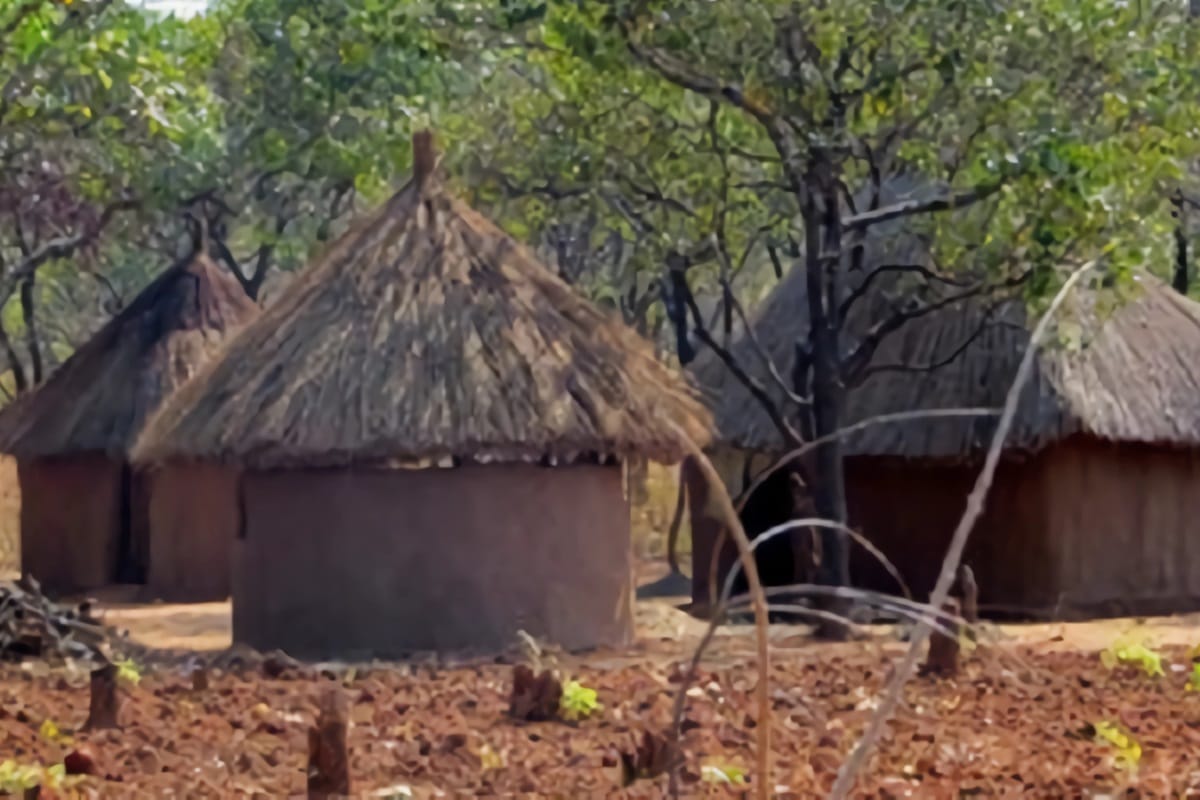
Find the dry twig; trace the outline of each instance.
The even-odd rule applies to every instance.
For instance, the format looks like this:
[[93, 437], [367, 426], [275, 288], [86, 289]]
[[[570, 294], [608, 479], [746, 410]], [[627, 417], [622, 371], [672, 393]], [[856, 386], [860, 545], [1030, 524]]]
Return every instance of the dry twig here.
[[[1097, 262], [1089, 261], [1074, 271], [1061, 288], [1034, 330], [1008, 394], [981, 471], [967, 502], [967, 507], [954, 532], [929, 604], [940, 609], [946, 601], [970, 533], [981, 512], [993, 479], [1004, 444], [1016, 413], [1021, 394], [1032, 370], [1038, 348], [1053, 318], [1070, 292]], [[932, 631], [926, 619], [919, 619], [915, 628], [911, 642], [866, 730], [841, 768], [830, 794], [831, 800], [844, 800], [848, 795], [897, 705], [905, 685], [914, 672], [921, 649]]]
[[[767, 601], [758, 573], [751, 546], [723, 483], [712, 464], [687, 434], [670, 420], [664, 419], [676, 432], [688, 451], [688, 459], [693, 462], [703, 476], [706, 490], [705, 496], [698, 498], [732, 535], [739, 552], [740, 562], [745, 571], [754, 610], [757, 651], [758, 680], [756, 690], [758, 711], [756, 763], [757, 767], [756, 796], [762, 800], [770, 798], [770, 746], [769, 643], [767, 633]], [[695, 676], [701, 655], [714, 632], [721, 615], [719, 608], [711, 626], [693, 657], [676, 698], [671, 729], [671, 745], [678, 746], [686, 693]], [[669, 770], [669, 791], [672, 798], [679, 798], [678, 768]]]

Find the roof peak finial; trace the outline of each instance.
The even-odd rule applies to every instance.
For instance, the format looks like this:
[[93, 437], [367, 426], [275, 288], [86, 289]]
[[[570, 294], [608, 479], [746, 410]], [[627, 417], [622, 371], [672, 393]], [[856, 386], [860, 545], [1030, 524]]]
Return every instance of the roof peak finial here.
[[412, 140], [413, 172], [414, 179], [419, 185], [424, 184], [436, 169], [439, 158], [434, 134], [431, 129], [425, 128], [414, 132]]

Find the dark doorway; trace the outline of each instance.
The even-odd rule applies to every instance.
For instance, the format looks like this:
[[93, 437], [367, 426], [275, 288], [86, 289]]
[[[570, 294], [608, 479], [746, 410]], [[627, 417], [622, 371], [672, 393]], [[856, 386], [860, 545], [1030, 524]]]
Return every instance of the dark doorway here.
[[121, 469], [119, 519], [119, 536], [117, 552], [117, 561], [113, 574], [117, 583], [144, 584], [147, 578], [149, 561], [149, 511], [148, 480], [144, 473], [133, 469], [129, 464], [124, 464]]
[[[799, 529], [776, 535], [755, 548], [756, 563], [764, 588], [779, 587], [810, 581], [811, 575], [805, 565], [811, 561], [811, 530]], [[752, 542], [771, 529], [797, 517], [794, 479], [788, 469], [780, 469], [771, 474], [748, 498], [739, 517], [748, 537]], [[771, 621], [788, 622], [802, 621], [802, 616], [790, 611], [772, 611]], [[740, 569], [733, 585], [733, 596], [745, 594], [749, 587]], [[727, 554], [723, 553], [721, 587], [728, 569], [736, 560], [736, 549]], [[801, 601], [796, 596], [777, 596], [768, 599], [773, 603], [796, 605]]]

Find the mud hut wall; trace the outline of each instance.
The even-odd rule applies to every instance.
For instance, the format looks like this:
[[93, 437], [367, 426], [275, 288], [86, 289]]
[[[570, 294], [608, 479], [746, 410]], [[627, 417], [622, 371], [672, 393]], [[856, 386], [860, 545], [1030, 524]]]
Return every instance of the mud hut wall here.
[[223, 599], [230, 595], [232, 582], [232, 550], [240, 519], [237, 501], [238, 473], [233, 469], [211, 464], [189, 463], [171, 463], [140, 473], [143, 481], [149, 488], [149, 517], [150, 523], [148, 595], [167, 601], [207, 601]]
[[[978, 475], [978, 466], [909, 462], [897, 459], [851, 458], [847, 460], [847, 504], [851, 527], [865, 535], [901, 573], [916, 600], [924, 601], [932, 590], [954, 531], [966, 507], [967, 498]], [[1054, 595], [1050, 545], [1044, 535], [1043, 487], [1037, 463], [1001, 462], [982, 514], [971, 533], [963, 560], [972, 567], [980, 588], [980, 603], [996, 613], [1022, 615], [1046, 606]], [[862, 547], [852, 546], [851, 570], [855, 585], [892, 593], [899, 591], [894, 580]]]
[[1047, 452], [1042, 472], [1047, 500], [1047, 537], [1053, 544], [1059, 594], [1055, 599], [1060, 617], [1175, 613], [1200, 609], [1200, 454], [1195, 451], [1112, 444], [1076, 436]]
[[86, 455], [21, 461], [18, 465], [18, 478], [21, 490], [21, 574], [34, 576], [47, 591], [57, 594], [87, 591], [112, 583], [116, 576], [122, 528], [122, 464], [103, 455]]
[[322, 658], [398, 654], [418, 650], [496, 649], [513, 645], [518, 629], [572, 648], [629, 642], [633, 631], [633, 588], [629, 506], [620, 468], [592, 466], [545, 468], [528, 465], [489, 465], [440, 470], [316, 470], [243, 473], [242, 489], [243, 530], [234, 548], [233, 639], [261, 649], [280, 648], [299, 656]]

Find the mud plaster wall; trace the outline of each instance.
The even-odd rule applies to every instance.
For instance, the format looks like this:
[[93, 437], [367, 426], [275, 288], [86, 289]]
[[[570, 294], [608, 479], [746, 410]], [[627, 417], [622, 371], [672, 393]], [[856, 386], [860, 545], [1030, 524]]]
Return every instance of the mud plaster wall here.
[[[953, 532], [965, 509], [966, 501], [978, 474], [976, 466], [935, 465], [897, 460], [847, 459], [847, 502], [851, 526], [865, 535], [902, 574], [916, 600], [925, 601], [934, 585]], [[1052, 606], [1056, 594], [1050, 541], [1045, 537], [1044, 510], [1044, 487], [1038, 463], [1001, 462], [983, 512], [972, 532], [962, 561], [972, 567], [980, 588], [979, 602], [994, 612], [1020, 615]], [[851, 571], [855, 585], [898, 594], [896, 583], [861, 546], [852, 545]]]
[[398, 654], [416, 650], [496, 649], [511, 646], [519, 629], [570, 648], [628, 643], [633, 630], [630, 513], [620, 468], [589, 466], [542, 468], [526, 465], [497, 465], [438, 470], [324, 470], [244, 473], [242, 488], [244, 536], [234, 543], [233, 639], [261, 649], [280, 648], [299, 657], [324, 658]]
[[20, 572], [20, 490], [16, 460], [10, 456], [0, 456], [0, 577], [7, 574], [11, 577]]
[[[1200, 453], [1073, 438], [1032, 457], [1001, 462], [982, 516], [971, 533], [964, 559], [975, 571], [985, 612], [1007, 616], [1064, 619], [1117, 615], [1178, 613], [1200, 609]], [[978, 465], [951, 466], [891, 459], [851, 458], [847, 460], [847, 501], [852, 526], [867, 536], [903, 575], [916, 599], [926, 600], [978, 472]], [[887, 592], [897, 592], [896, 582], [861, 547], [852, 546], [852, 574], [855, 585]], [[710, 557], [713, 532], [696, 533], [694, 566]], [[694, 595], [699, 601], [707, 596], [706, 588], [694, 582]], [[732, 563], [732, 553], [722, 552], [722, 572]]]
[[48, 592], [59, 594], [91, 590], [111, 583], [115, 577], [121, 535], [121, 464], [100, 455], [83, 455], [70, 457], [20, 462], [17, 468], [21, 490], [21, 553], [23, 574], [32, 574]]
[[215, 465], [197, 464], [170, 464], [141, 474], [150, 489], [149, 517], [150, 521], [149, 568], [146, 593], [157, 600], [194, 602], [224, 599], [231, 593], [232, 547], [239, 523], [236, 471]]
[[1042, 467], [1047, 497], [1047, 527], [1053, 547], [1061, 617], [1178, 613], [1200, 609], [1200, 453], [1125, 445], [1120, 447], [1094, 440], [1076, 439], [1045, 454]]

